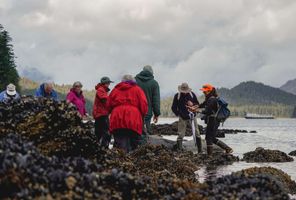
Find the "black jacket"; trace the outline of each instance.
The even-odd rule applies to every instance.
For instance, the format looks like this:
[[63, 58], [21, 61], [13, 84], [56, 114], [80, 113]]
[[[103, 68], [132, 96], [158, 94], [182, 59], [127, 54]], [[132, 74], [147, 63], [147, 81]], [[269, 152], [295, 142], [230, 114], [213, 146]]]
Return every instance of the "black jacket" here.
[[217, 113], [218, 109], [218, 101], [216, 97], [214, 96], [210, 96], [206, 98], [205, 102], [201, 103], [199, 107], [201, 108], [205, 108], [205, 110], [201, 113], [207, 116], [208, 117], [212, 115]]
[[[196, 96], [192, 91], [190, 95], [190, 93], [179, 93], [175, 94], [172, 106], [171, 108], [175, 115], [182, 118], [182, 119], [186, 120], [190, 119], [189, 112], [186, 106], [188, 101], [190, 101], [195, 105], [199, 105], [199, 104], [198, 100]], [[180, 98], [178, 100], [178, 98], [180, 94]]]

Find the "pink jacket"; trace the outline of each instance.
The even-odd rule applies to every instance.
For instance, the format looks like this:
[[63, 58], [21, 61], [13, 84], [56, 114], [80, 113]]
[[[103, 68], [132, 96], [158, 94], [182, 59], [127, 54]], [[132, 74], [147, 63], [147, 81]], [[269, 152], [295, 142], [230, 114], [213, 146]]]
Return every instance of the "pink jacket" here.
[[75, 105], [78, 111], [81, 115], [81, 116], [85, 116], [87, 112], [86, 111], [85, 105], [86, 103], [84, 96], [82, 92], [81, 93], [80, 95], [76, 94], [76, 93], [72, 88], [68, 94], [66, 100]]

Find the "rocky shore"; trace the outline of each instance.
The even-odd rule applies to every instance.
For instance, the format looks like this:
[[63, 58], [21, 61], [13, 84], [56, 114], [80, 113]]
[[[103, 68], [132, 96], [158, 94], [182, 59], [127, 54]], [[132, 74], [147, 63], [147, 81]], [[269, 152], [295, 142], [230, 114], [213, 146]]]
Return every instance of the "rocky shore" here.
[[[177, 121], [171, 124], [162, 124], [158, 125], [152, 124], [152, 131], [154, 135], [178, 135], [178, 123]], [[257, 132], [253, 130], [251, 131], [235, 129], [224, 129], [222, 128], [218, 130], [217, 135], [218, 138], [224, 138], [226, 134], [230, 134], [247, 133], [257, 133]], [[186, 132], [185, 136], [192, 136], [192, 129], [190, 123], [187, 124]], [[199, 130], [202, 135], [206, 134], [205, 133], [205, 129], [203, 126], [199, 125]]]
[[231, 164], [240, 161], [238, 157], [220, 152], [216, 152], [212, 158], [204, 154], [199, 155], [192, 152], [193, 144], [188, 142], [184, 151], [173, 151], [174, 142], [162, 138], [157, 134], [149, 139], [151, 144], [143, 146], [128, 155], [119, 150], [113, 149], [102, 149], [97, 145], [92, 122], [82, 123], [75, 109], [64, 101], [59, 103], [44, 99], [24, 98], [22, 102], [8, 106], [0, 103], [0, 199], [83, 199], [290, 199], [289, 194], [295, 194], [295, 182], [286, 174], [278, 169], [270, 168], [251, 168], [218, 178], [214, 178], [203, 183], [199, 183], [196, 171], [205, 166], [212, 167]]

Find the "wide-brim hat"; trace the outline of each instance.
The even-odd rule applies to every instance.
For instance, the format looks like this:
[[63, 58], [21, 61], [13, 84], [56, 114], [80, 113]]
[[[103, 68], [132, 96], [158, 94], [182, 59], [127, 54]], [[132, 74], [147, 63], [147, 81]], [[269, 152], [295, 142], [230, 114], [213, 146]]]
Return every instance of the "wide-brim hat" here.
[[182, 93], [190, 93], [192, 90], [187, 83], [182, 83], [182, 84], [178, 86], [178, 91]]

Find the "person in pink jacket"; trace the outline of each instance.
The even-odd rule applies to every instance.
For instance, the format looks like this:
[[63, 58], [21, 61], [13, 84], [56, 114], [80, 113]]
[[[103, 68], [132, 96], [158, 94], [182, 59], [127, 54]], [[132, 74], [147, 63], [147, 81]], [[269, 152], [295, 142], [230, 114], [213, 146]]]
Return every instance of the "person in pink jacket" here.
[[76, 106], [77, 109], [81, 116], [84, 117], [87, 115], [86, 109], [85, 105], [86, 103], [82, 90], [82, 86], [81, 82], [77, 81], [78, 82], [75, 82], [67, 95], [67, 102], [71, 103]]

